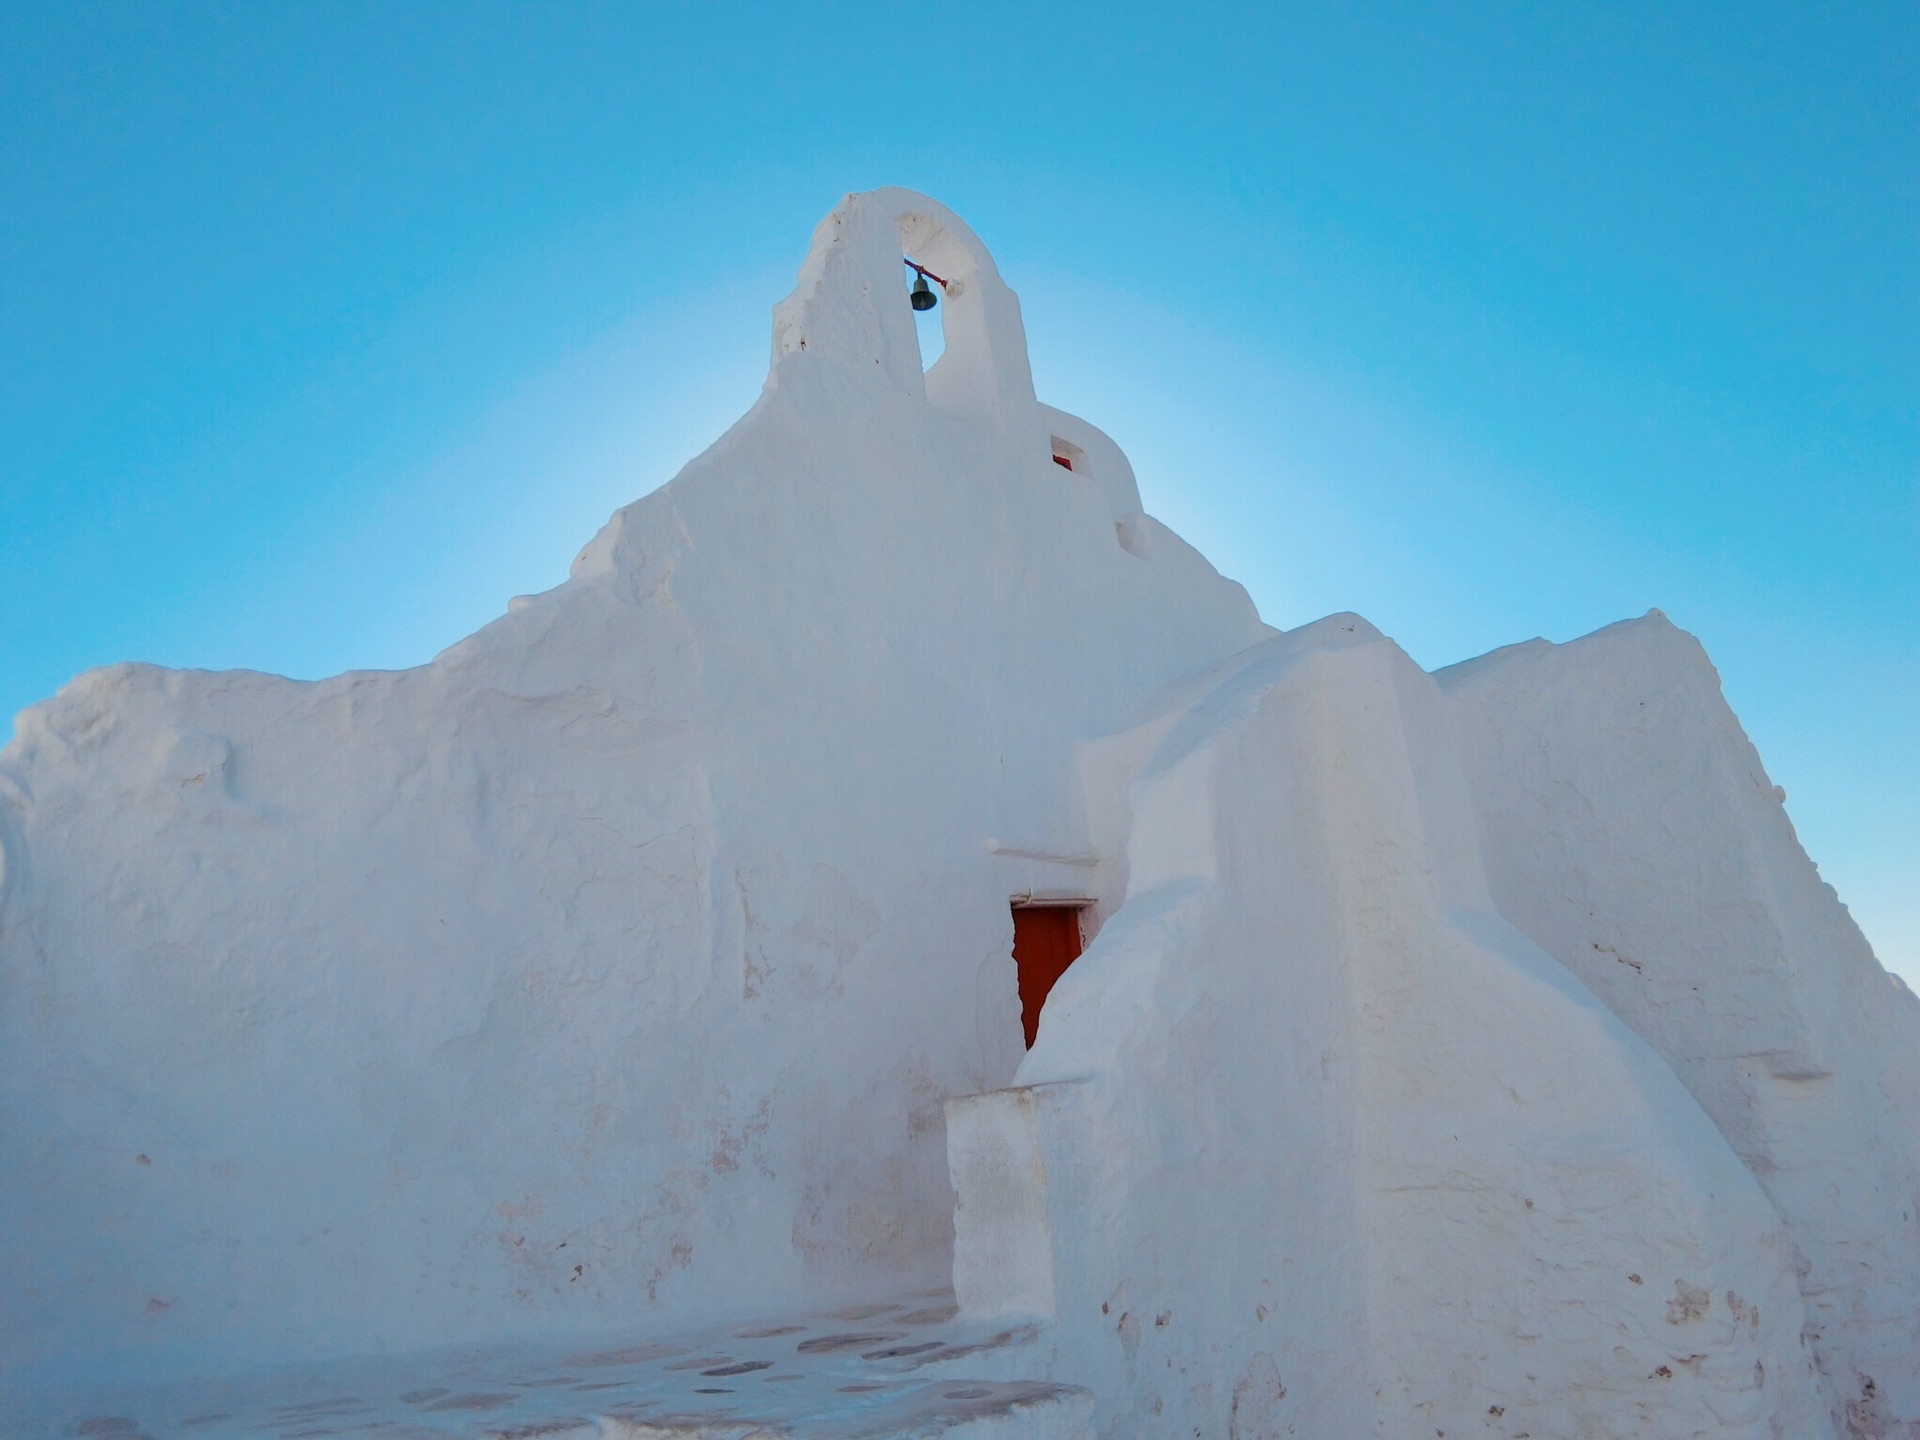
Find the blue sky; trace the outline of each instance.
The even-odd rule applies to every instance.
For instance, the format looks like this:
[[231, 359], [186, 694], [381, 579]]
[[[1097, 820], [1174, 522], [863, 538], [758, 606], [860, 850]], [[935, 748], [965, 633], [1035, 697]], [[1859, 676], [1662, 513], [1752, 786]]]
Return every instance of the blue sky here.
[[1042, 394], [1108, 428], [1133, 456], [1148, 504], [1246, 585], [1274, 624], [1359, 609], [1431, 667], [1537, 634], [1561, 640], [1656, 605], [1705, 641], [1809, 848], [1888, 961], [1920, 984], [1920, 18], [1915, 6], [1650, 5], [564, 5], [38, 6], [0, 5], [0, 709], [11, 714], [87, 667], [125, 658], [298, 674], [414, 663], [551, 583], [611, 509], [665, 480], [752, 401], [765, 366], [769, 307], [788, 289], [814, 223], [844, 191], [893, 182], [929, 191], [969, 218], [1022, 298]]

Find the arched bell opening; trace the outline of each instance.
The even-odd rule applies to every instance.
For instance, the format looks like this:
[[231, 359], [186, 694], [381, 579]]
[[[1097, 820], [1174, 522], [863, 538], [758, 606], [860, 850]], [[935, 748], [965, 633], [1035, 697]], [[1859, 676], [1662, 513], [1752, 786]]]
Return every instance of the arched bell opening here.
[[995, 412], [998, 381], [982, 286], [975, 283], [982, 265], [973, 245], [928, 214], [909, 209], [896, 216], [895, 227], [900, 239], [906, 293], [912, 297], [917, 278], [928, 281], [924, 294], [935, 303], [913, 310], [929, 403], [955, 413], [976, 415]]
[[[774, 307], [773, 348], [774, 369], [787, 363], [836, 365], [889, 388], [924, 397], [932, 406], [957, 417], [997, 428], [1021, 446], [1044, 447], [1017, 297], [1000, 279], [986, 250], [959, 219], [923, 195], [892, 187], [850, 196], [820, 225], [793, 292]], [[910, 260], [945, 283], [929, 282], [930, 308], [916, 311], [911, 302], [913, 278], [901, 261]], [[932, 330], [924, 347], [918, 344], [915, 327], [919, 316], [937, 317], [939, 352], [935, 357]]]
[[947, 286], [946, 279], [920, 263], [910, 255], [903, 255], [903, 261], [909, 279], [908, 298], [913, 315], [923, 374], [940, 361], [945, 349], [945, 312], [939, 301]]

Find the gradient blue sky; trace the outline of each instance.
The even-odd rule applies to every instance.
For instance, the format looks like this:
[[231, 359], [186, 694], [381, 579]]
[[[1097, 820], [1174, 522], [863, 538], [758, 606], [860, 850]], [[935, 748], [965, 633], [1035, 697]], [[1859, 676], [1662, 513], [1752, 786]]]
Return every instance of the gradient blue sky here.
[[663, 481], [751, 403], [765, 368], [769, 307], [788, 289], [814, 223], [844, 191], [897, 182], [936, 194], [973, 223], [1022, 297], [1042, 395], [1107, 427], [1132, 454], [1148, 504], [1246, 585], [1274, 624], [1359, 609], [1431, 667], [1539, 633], [1560, 640], [1657, 605], [1705, 641], [1809, 848], [1888, 961], [1920, 984], [1920, 9], [1912, 5], [792, 5], [0, 4], [0, 712], [37, 701], [84, 668], [125, 658], [311, 675], [418, 663], [564, 571], [610, 510]]

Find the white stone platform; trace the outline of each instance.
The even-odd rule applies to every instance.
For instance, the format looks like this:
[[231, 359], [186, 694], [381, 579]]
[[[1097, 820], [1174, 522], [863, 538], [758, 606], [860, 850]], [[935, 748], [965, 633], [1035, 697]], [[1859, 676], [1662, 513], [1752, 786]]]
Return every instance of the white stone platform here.
[[1004, 1374], [1011, 1356], [1034, 1338], [1031, 1329], [970, 1325], [957, 1318], [950, 1291], [844, 1307], [818, 1315], [635, 1340], [614, 1338], [585, 1345], [544, 1343], [349, 1360], [222, 1381], [140, 1389], [102, 1390], [18, 1409], [0, 1425], [6, 1435], [48, 1440], [658, 1440], [675, 1437], [883, 1440], [937, 1436], [963, 1440], [1092, 1440], [1093, 1398], [1077, 1386], [968, 1377], [969, 1363]]

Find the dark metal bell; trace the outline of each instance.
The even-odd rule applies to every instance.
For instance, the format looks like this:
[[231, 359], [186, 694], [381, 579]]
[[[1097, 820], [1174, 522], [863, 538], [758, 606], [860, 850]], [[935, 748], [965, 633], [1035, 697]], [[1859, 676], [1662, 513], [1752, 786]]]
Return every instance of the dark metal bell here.
[[938, 298], [929, 286], [925, 274], [918, 274], [910, 293], [910, 304], [915, 311], [929, 311], [937, 305]]

